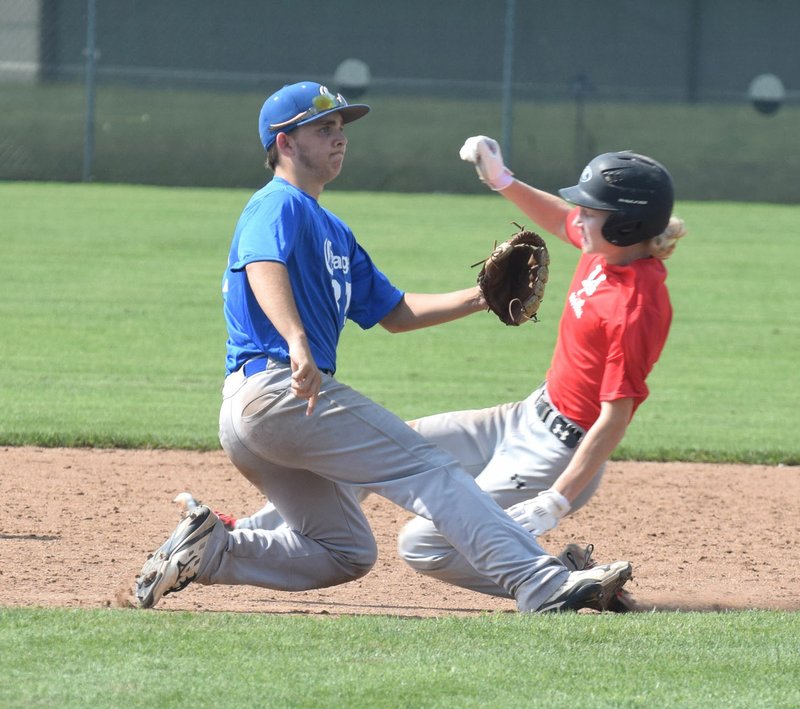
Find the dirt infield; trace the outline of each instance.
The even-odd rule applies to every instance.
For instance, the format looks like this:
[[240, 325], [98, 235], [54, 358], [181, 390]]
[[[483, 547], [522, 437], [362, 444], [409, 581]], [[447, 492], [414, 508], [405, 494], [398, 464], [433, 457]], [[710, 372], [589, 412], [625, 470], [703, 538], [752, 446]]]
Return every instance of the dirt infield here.
[[[800, 610], [800, 547], [796, 541], [800, 516], [800, 468], [688, 464], [611, 463], [595, 500], [541, 540], [555, 554], [569, 541], [593, 542], [600, 560], [631, 559], [635, 577], [627, 586], [641, 610], [709, 610], [750, 608]], [[0, 606], [110, 607], [127, 605], [132, 580], [149, 552], [161, 544], [177, 522], [176, 494], [187, 489], [214, 508], [240, 515], [255, 511], [264, 501], [230, 464], [224, 454], [165, 451], [6, 448], [1, 450], [3, 514], [0, 518]], [[373, 494], [364, 504], [379, 544], [379, 560], [369, 576], [345, 585], [316, 591], [287, 593], [249, 587], [205, 587], [195, 584], [162, 600], [158, 609], [327, 614], [385, 614], [407, 616], [466, 615], [515, 609], [512, 601], [480, 595], [417, 575], [399, 560], [394, 549], [397, 532], [410, 515]]]

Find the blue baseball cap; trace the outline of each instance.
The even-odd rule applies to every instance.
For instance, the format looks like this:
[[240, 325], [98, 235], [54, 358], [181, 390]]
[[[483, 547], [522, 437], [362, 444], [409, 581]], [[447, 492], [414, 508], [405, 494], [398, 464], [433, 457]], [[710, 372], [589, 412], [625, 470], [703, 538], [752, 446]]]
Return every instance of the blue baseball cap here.
[[269, 149], [280, 132], [288, 132], [299, 126], [316, 120], [335, 111], [341, 112], [344, 123], [348, 123], [364, 116], [371, 109], [367, 104], [348, 104], [341, 94], [333, 94], [324, 86], [315, 82], [305, 81], [283, 87], [268, 98], [263, 105], [259, 117], [259, 134], [265, 149]]

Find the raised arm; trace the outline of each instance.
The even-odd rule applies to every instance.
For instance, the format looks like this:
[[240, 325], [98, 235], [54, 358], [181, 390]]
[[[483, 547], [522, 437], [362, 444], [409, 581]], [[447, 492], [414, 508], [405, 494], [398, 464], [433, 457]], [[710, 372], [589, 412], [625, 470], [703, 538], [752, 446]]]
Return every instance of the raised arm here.
[[500, 146], [494, 139], [484, 136], [474, 136], [467, 139], [459, 152], [463, 160], [473, 163], [479, 178], [493, 190], [498, 192], [514, 204], [528, 217], [544, 230], [566, 242], [567, 241], [565, 225], [566, 216], [572, 207], [558, 196], [533, 187], [514, 178], [512, 173], [504, 164]]

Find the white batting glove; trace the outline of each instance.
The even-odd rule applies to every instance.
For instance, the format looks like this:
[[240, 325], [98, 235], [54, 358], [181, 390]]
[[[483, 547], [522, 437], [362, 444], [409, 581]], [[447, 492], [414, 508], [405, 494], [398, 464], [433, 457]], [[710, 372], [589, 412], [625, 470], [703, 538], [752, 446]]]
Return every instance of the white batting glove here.
[[570, 511], [571, 506], [568, 500], [556, 490], [549, 489], [542, 492], [536, 497], [511, 506], [506, 511], [508, 515], [527, 530], [537, 537], [556, 527], [561, 519]]
[[474, 136], [467, 139], [459, 152], [461, 159], [474, 164], [479, 178], [493, 190], [498, 191], [505, 189], [514, 181], [513, 174], [504, 164], [500, 146], [494, 139], [484, 136]]

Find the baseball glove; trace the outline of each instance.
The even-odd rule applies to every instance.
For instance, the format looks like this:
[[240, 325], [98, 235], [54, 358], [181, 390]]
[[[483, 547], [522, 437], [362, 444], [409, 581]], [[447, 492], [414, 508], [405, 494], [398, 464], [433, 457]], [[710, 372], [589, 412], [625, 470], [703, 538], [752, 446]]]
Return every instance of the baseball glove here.
[[514, 222], [519, 231], [502, 243], [496, 246], [488, 258], [473, 265], [482, 265], [477, 282], [489, 310], [495, 313], [504, 324], [511, 326], [517, 326], [529, 320], [537, 321], [537, 312], [541, 303], [548, 278], [549, 254], [544, 240], [537, 234], [527, 230]]

